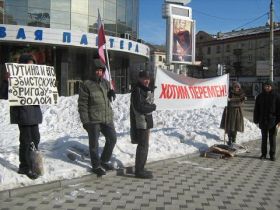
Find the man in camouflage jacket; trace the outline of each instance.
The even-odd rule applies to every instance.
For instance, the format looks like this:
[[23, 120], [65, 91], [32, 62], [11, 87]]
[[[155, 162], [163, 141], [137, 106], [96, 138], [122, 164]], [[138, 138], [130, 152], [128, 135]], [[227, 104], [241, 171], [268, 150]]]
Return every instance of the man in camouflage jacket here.
[[[115, 99], [116, 96], [114, 91], [110, 88], [110, 84], [107, 80], [103, 79], [103, 76], [106, 68], [104, 64], [98, 59], [94, 59], [94, 69], [91, 76], [89, 80], [84, 81], [80, 88], [78, 103], [78, 109], [83, 126], [88, 133], [89, 139], [89, 148], [91, 160], [92, 167], [92, 171], [99, 176], [105, 175], [107, 170], [113, 170], [113, 164], [109, 163], [116, 141], [116, 133], [113, 121], [113, 113], [110, 102]], [[98, 142], [100, 132], [105, 136], [106, 142], [100, 158], [98, 152]]]

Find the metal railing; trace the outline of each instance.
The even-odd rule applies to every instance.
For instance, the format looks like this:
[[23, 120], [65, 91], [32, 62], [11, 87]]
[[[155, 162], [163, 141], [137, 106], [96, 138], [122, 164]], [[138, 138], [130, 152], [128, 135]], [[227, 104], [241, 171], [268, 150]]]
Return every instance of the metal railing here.
[[82, 80], [68, 80], [67, 83], [67, 95], [70, 96], [74, 95], [79, 93], [80, 84], [82, 83]]

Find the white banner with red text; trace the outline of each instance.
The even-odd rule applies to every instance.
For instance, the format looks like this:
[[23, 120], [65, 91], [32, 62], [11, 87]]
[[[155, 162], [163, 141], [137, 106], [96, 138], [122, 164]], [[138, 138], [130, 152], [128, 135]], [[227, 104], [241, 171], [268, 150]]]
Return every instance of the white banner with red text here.
[[227, 104], [228, 93], [229, 87], [229, 76], [228, 74], [221, 76], [212, 78], [202, 79], [198, 79], [181, 75], [176, 74], [172, 72], [160, 69], [157, 69], [156, 76], [155, 84], [156, 88], [154, 94], [155, 99], [155, 103], [157, 106], [157, 110], [186, 110], [203, 108], [207, 108], [215, 106], [220, 107], [225, 107]]

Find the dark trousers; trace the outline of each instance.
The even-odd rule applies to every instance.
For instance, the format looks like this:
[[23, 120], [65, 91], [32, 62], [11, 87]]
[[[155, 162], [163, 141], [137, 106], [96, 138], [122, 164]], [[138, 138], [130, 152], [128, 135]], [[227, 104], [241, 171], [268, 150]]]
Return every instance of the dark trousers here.
[[[90, 124], [86, 129], [88, 133], [89, 139], [89, 149], [91, 160], [92, 168], [96, 168], [100, 166], [100, 162], [107, 162], [111, 159], [112, 153], [116, 143], [116, 133], [115, 128], [113, 124]], [[106, 140], [105, 145], [100, 158], [99, 156], [98, 150], [99, 146], [98, 140], [99, 138], [100, 132], [104, 135]]]
[[136, 151], [135, 169], [135, 173], [138, 173], [143, 171], [147, 160], [149, 145], [149, 138], [150, 130], [148, 129], [137, 129], [136, 132], [138, 133], [136, 133], [138, 141], [138, 143]]
[[267, 139], [269, 136], [270, 152], [269, 150], [270, 157], [275, 157], [276, 147], [276, 137], [275, 130], [276, 132], [276, 127], [274, 126], [273, 128], [269, 129], [261, 129], [262, 137], [262, 144], [261, 151], [264, 156], [267, 154]]
[[229, 142], [227, 143], [231, 144], [232, 143], [236, 143], [236, 141], [237, 131], [230, 131], [228, 132], [228, 136]]
[[40, 141], [40, 136], [39, 129], [38, 125], [18, 125], [20, 131], [19, 142], [20, 140], [19, 151], [19, 160], [20, 164], [19, 167], [22, 168], [28, 168], [30, 169], [30, 145], [32, 141], [37, 149], [38, 149], [38, 145]]

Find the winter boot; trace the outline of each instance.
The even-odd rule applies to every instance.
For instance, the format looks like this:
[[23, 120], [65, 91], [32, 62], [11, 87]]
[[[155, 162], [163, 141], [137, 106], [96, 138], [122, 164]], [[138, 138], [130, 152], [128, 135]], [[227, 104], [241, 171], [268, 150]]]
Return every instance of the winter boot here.
[[147, 179], [152, 179], [153, 177], [152, 173], [148, 173], [144, 171], [140, 171], [142, 172], [135, 172], [135, 176], [136, 178]]
[[106, 175], [106, 173], [105, 169], [104, 169], [101, 167], [96, 167], [98, 168], [93, 168], [92, 171], [94, 173], [99, 177], [105, 175]]
[[232, 145], [232, 137], [230, 136], [229, 135], [227, 145], [230, 146]]
[[113, 164], [108, 162], [101, 162], [101, 164], [99, 165], [103, 166], [101, 167], [107, 171], [112, 170], [114, 170], [115, 169]]

